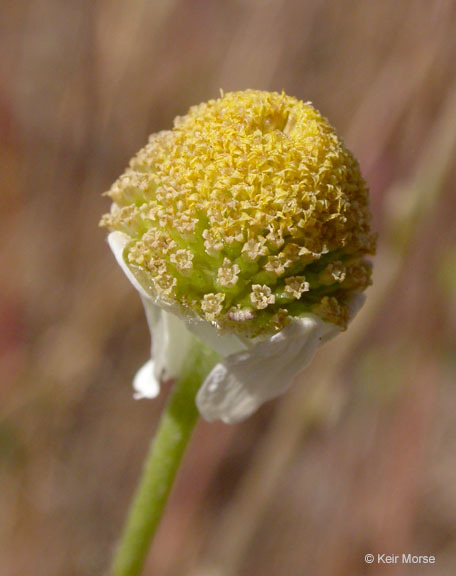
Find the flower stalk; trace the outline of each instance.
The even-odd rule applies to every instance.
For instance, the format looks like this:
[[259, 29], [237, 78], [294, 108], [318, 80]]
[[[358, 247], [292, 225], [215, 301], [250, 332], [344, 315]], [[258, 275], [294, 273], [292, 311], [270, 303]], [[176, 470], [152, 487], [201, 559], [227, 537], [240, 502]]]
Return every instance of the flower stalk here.
[[139, 576], [144, 565], [149, 547], [160, 521], [171, 489], [184, 453], [198, 418], [198, 410], [195, 403], [195, 397], [201, 384], [217, 362], [219, 357], [195, 338], [186, 357], [180, 376], [176, 381], [167, 405], [162, 415], [156, 435], [151, 444], [142, 475], [129, 514], [124, 531], [115, 554], [110, 575], [115, 576]]

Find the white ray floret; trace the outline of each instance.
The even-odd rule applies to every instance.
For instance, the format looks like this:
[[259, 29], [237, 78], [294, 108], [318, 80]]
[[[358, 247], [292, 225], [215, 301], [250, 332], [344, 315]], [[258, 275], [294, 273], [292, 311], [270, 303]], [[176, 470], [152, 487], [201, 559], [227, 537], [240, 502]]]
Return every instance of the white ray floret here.
[[[220, 355], [221, 359], [204, 381], [197, 395], [196, 403], [201, 414], [208, 421], [219, 420], [229, 423], [242, 421], [254, 412], [266, 401], [276, 397], [288, 390], [294, 379], [310, 362], [321, 345], [341, 331], [340, 327], [322, 320], [314, 314], [307, 314], [293, 320], [281, 331], [266, 338], [247, 339], [233, 334], [221, 334], [217, 327], [206, 320], [179, 316], [173, 307], [169, 312], [156, 305], [152, 297], [141, 284], [127, 265], [123, 255], [130, 238], [121, 232], [113, 232], [108, 236], [108, 241], [117, 261], [129, 280], [141, 295], [152, 339], [151, 359], [137, 373], [134, 380], [135, 398], [155, 398], [160, 390], [160, 381], [178, 377], [193, 339], [197, 338]], [[364, 295], [354, 292], [350, 308], [350, 320], [354, 317], [364, 302]]]

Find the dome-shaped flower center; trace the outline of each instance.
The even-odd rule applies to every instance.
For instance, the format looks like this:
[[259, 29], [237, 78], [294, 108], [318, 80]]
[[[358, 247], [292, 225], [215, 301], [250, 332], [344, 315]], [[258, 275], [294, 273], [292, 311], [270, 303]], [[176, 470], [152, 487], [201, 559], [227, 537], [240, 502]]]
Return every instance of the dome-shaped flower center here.
[[368, 190], [353, 156], [344, 146], [329, 123], [312, 106], [282, 94], [248, 90], [229, 94], [190, 109], [188, 115], [176, 119], [173, 130], [156, 133], [131, 162], [130, 166], [109, 191], [114, 207], [102, 222], [111, 229], [124, 232], [132, 239], [123, 255], [131, 270], [157, 300], [180, 305], [184, 311], [246, 336], [269, 334], [282, 329], [290, 318], [310, 312], [345, 328], [347, 320], [349, 295], [354, 291], [361, 292], [370, 284], [370, 266], [363, 257], [375, 250], [375, 239], [369, 229]]

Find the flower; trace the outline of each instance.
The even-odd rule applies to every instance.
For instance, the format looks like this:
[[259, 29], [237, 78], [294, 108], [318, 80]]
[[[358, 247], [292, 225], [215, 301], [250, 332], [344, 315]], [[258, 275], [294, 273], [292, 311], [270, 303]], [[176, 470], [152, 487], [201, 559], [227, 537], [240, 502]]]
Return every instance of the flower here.
[[362, 293], [370, 283], [371, 268], [365, 256], [375, 252], [375, 236], [371, 233], [367, 186], [351, 153], [344, 146], [329, 123], [311, 105], [282, 94], [250, 90], [226, 94], [190, 109], [187, 115], [176, 119], [173, 130], [151, 135], [149, 142], [130, 163], [129, 167], [108, 192], [113, 201], [111, 212], [101, 220], [111, 231], [108, 241], [121, 267], [141, 295], [152, 335], [155, 361], [140, 369], [134, 383], [138, 395], [155, 396], [160, 378], [176, 376], [192, 338], [197, 337], [223, 357], [204, 382], [196, 399], [204, 418], [236, 422], [251, 414], [262, 402], [283, 392], [311, 359], [320, 344], [346, 328], [363, 301]]

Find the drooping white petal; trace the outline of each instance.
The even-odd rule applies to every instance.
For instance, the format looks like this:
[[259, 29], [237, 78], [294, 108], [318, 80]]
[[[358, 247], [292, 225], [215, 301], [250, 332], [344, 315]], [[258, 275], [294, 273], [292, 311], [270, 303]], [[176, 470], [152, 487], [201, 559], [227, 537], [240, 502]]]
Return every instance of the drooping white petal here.
[[123, 255], [125, 248], [130, 240], [128, 236], [121, 232], [111, 232], [108, 237], [108, 243], [119, 265], [129, 280], [139, 293], [144, 306], [151, 337], [151, 359], [138, 370], [133, 382], [135, 393], [134, 398], [155, 398], [159, 393], [161, 379], [166, 380], [178, 376], [192, 340], [194, 336], [188, 331], [183, 321], [173, 314], [166, 311], [157, 306], [125, 262]]
[[[223, 357], [223, 362], [218, 363], [205, 380], [197, 396], [197, 404], [201, 414], [208, 421], [219, 419], [227, 423], [234, 423], [243, 420], [257, 410], [261, 404], [285, 392], [291, 385], [294, 377], [308, 365], [320, 345], [340, 333], [340, 327], [324, 321], [312, 314], [293, 319], [284, 330], [266, 339], [249, 340], [236, 335], [221, 333], [218, 328], [205, 320], [190, 316], [180, 317], [178, 309], [169, 304], [167, 311], [156, 305], [152, 297], [127, 265], [123, 257], [124, 250], [131, 238], [121, 232], [113, 232], [108, 237], [108, 241], [117, 261], [129, 280], [141, 295], [152, 339], [152, 358], [137, 373], [134, 380], [135, 398], [154, 398], [160, 392], [160, 379], [169, 379], [179, 376], [183, 363], [192, 341], [196, 337]], [[351, 321], [366, 300], [364, 294], [354, 293], [349, 303]]]
[[145, 398], [150, 399], [155, 398], [160, 393], [160, 386], [154, 374], [154, 361], [151, 359], [143, 365], [137, 372], [133, 380], [134, 396], [135, 399], [141, 399]]
[[223, 357], [249, 349], [253, 345], [246, 340], [233, 333], [223, 333], [215, 326], [205, 320], [187, 320], [186, 326], [193, 334], [207, 346]]
[[[264, 402], [285, 392], [291, 385], [293, 380], [310, 362], [320, 346], [341, 332], [341, 328], [329, 322], [325, 322], [312, 313], [298, 318], [293, 319], [285, 329], [264, 341], [256, 343], [246, 351], [228, 355], [223, 362], [216, 365], [204, 382], [197, 396], [197, 405], [203, 417], [209, 421], [219, 419], [227, 423], [235, 423], [243, 420], [259, 408]], [[361, 293], [353, 293], [349, 302], [349, 323], [353, 320], [365, 302], [366, 296]]]
[[302, 371], [312, 359], [323, 337], [334, 331], [334, 326], [324, 322], [315, 315], [310, 314], [293, 320], [285, 329], [266, 340], [258, 343], [249, 350], [226, 357], [223, 363], [217, 364], [204, 382], [197, 396], [197, 405], [203, 417], [208, 421], [220, 419], [227, 423], [239, 422], [254, 412], [262, 403], [283, 393], [289, 388], [295, 375]]
[[160, 393], [160, 382], [179, 376], [184, 360], [194, 337], [186, 328], [185, 324], [176, 316], [161, 309], [153, 303], [150, 297], [141, 295], [151, 336], [151, 359], [139, 369], [133, 381], [134, 399], [155, 398]]
[[179, 376], [183, 362], [191, 345], [194, 336], [188, 331], [184, 322], [174, 314], [165, 311], [154, 304], [150, 297], [141, 296], [142, 299], [151, 336], [151, 355], [154, 359], [154, 373], [155, 377], [158, 381], [165, 380]]

